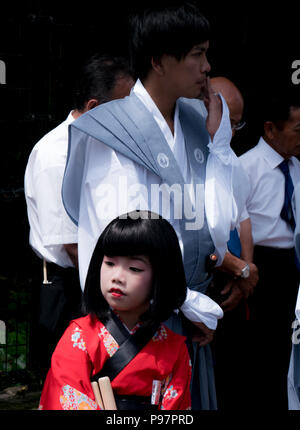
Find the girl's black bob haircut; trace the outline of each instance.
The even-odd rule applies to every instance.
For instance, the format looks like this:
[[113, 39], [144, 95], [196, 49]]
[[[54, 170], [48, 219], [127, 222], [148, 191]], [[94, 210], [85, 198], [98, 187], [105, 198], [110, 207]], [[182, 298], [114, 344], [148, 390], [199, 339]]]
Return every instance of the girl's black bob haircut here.
[[100, 286], [100, 270], [104, 255], [111, 257], [117, 256], [147, 255], [152, 265], [154, 278], [150, 309], [141, 317], [145, 324], [151, 324], [165, 321], [171, 316], [172, 312], [183, 304], [186, 296], [186, 281], [181, 252], [177, 236], [171, 224], [160, 216], [149, 211], [134, 211], [114, 219], [105, 229], [98, 240], [91, 259], [87, 275], [83, 297], [83, 304], [82, 308], [84, 314], [91, 314], [97, 317], [103, 322], [107, 319], [110, 311], [109, 306], [102, 294]]
[[151, 62], [152, 58], [160, 58], [165, 54], [175, 57], [178, 61], [185, 57], [188, 53], [195, 45], [208, 41], [210, 37], [210, 25], [208, 21], [199, 11], [196, 5], [186, 2], [181, 2], [183, 4], [158, 6], [149, 8], [131, 15], [130, 20], [130, 29], [129, 48], [131, 67], [133, 71], [135, 79], [139, 78], [143, 80], [152, 68]]

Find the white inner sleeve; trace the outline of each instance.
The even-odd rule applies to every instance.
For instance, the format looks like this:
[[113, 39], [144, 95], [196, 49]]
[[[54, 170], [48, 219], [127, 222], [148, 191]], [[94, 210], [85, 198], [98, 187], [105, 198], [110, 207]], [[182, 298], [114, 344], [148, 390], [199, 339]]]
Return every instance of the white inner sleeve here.
[[223, 317], [224, 313], [220, 306], [210, 298], [204, 294], [193, 290], [187, 289], [187, 294], [186, 299], [184, 303], [181, 308], [181, 310], [187, 318], [191, 321], [204, 323], [208, 328], [215, 330], [217, 326], [217, 320]]

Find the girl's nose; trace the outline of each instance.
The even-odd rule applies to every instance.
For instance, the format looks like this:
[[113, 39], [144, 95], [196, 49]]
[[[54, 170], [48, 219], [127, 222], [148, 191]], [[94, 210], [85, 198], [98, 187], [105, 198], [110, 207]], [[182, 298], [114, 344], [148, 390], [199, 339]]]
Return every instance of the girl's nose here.
[[123, 268], [121, 267], [115, 267], [114, 270], [112, 278], [112, 282], [119, 283], [125, 284], [125, 273]]

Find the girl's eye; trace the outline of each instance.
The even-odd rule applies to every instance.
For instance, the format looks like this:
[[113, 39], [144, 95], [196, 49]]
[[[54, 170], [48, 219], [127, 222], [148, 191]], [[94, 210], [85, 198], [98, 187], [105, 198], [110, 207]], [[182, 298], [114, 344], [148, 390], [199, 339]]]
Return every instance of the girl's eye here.
[[105, 264], [108, 266], [112, 266], [115, 264], [113, 262], [109, 261], [105, 261]]
[[141, 269], [134, 267], [130, 267], [130, 270], [134, 272], [138, 272], [136, 273], [142, 272], [142, 269]]

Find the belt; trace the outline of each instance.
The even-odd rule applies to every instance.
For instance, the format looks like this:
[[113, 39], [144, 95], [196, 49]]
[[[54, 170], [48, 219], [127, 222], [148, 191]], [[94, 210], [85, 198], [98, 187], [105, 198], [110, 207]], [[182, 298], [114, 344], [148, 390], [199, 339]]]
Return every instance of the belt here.
[[259, 252], [261, 251], [265, 252], [269, 254], [290, 254], [294, 253], [295, 249], [294, 247], [290, 248], [279, 248], [271, 247], [260, 245], [256, 245], [255, 244], [254, 249]]
[[266, 264], [274, 266], [275, 269], [277, 265], [283, 266], [281, 264], [286, 264], [289, 266], [295, 266], [295, 248], [275, 248], [258, 245], [255, 245], [253, 255], [253, 260], [254, 264]]

